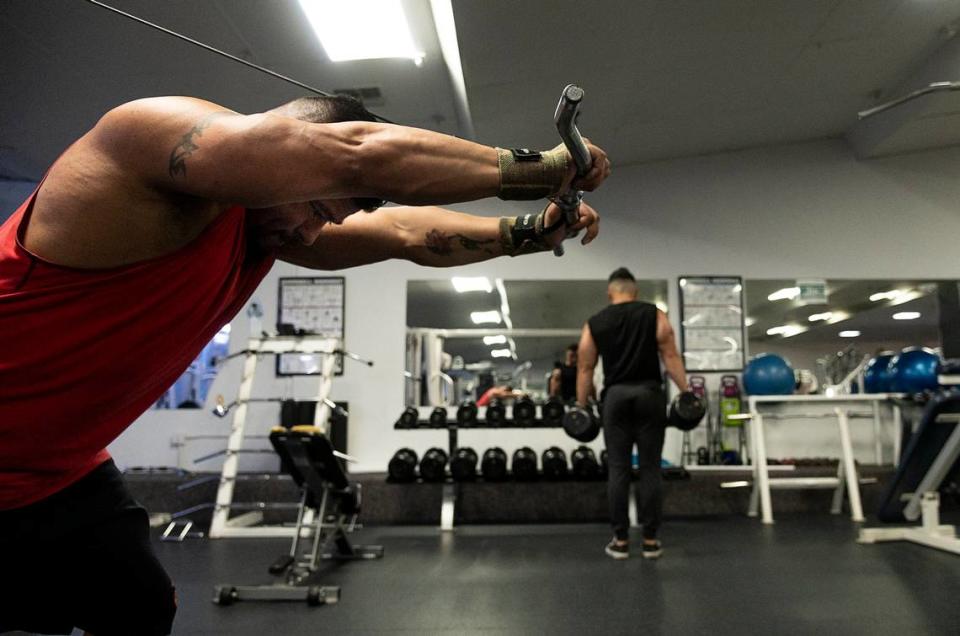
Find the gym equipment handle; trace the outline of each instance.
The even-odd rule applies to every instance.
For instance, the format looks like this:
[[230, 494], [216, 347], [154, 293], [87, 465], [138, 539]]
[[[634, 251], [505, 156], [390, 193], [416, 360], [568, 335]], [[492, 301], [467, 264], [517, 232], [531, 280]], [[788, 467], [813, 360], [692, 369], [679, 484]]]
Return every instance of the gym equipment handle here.
[[[584, 94], [583, 89], [571, 83], [564, 89], [554, 115], [554, 120], [561, 138], [568, 151], [570, 152], [577, 167], [577, 176], [583, 176], [592, 168], [592, 159], [588, 149], [576, 125], [576, 121]], [[567, 225], [575, 224], [579, 218], [579, 207], [583, 192], [570, 189], [560, 194], [556, 202], [563, 212]], [[564, 253], [563, 245], [554, 248], [554, 254], [561, 257]]]

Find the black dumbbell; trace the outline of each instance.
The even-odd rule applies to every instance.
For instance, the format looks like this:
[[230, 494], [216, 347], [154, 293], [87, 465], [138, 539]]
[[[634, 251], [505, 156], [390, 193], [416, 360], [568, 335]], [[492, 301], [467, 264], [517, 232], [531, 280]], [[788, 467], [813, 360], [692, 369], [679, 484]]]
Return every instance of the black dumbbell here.
[[515, 425], [522, 427], [529, 427], [534, 425], [536, 418], [536, 406], [533, 400], [527, 396], [522, 396], [515, 401], [513, 408], [513, 418]]
[[671, 403], [668, 419], [668, 424], [684, 431], [690, 431], [697, 427], [704, 416], [706, 412], [706, 405], [704, 400], [690, 391], [684, 391], [677, 395]]
[[538, 478], [537, 463], [537, 455], [530, 447], [524, 447], [515, 451], [512, 457], [511, 467], [514, 478], [519, 481], [534, 481]]
[[499, 427], [505, 425], [506, 415], [506, 410], [502, 401], [497, 398], [492, 398], [487, 406], [486, 415], [486, 424], [492, 427]]
[[435, 447], [428, 450], [424, 455], [420, 463], [420, 474], [423, 480], [429, 482], [441, 482], [445, 480], [446, 476], [446, 467], [448, 459], [446, 452], [442, 449]]
[[542, 405], [542, 410], [544, 423], [548, 426], [561, 426], [563, 422], [563, 418], [566, 410], [563, 401], [558, 397], [551, 397]]
[[578, 406], [574, 406], [568, 409], [563, 418], [563, 426], [567, 434], [574, 439], [581, 442], [588, 442], [592, 441], [599, 435], [601, 428], [601, 423], [594, 404], [591, 404], [586, 407]]
[[481, 461], [481, 470], [483, 478], [487, 481], [496, 482], [504, 481], [507, 476], [507, 456], [504, 450], [498, 447], [493, 447], [486, 450]]
[[396, 426], [397, 428], [412, 429], [417, 428], [419, 416], [418, 410], [414, 407], [407, 407], [400, 416]]
[[416, 452], [409, 448], [400, 448], [391, 459], [388, 465], [388, 480], [392, 482], [401, 483], [407, 483], [415, 481], [416, 477], [416, 470], [418, 459]]
[[593, 450], [586, 446], [581, 446], [574, 450], [571, 456], [572, 471], [575, 478], [579, 480], [592, 480], [598, 478], [600, 473], [600, 465]]
[[451, 475], [456, 482], [471, 481], [475, 479], [477, 475], [477, 467], [478, 455], [472, 448], [466, 447], [457, 448], [450, 462]]
[[447, 412], [446, 407], [438, 406], [430, 413], [429, 420], [431, 427], [436, 428], [443, 428], [447, 426]]
[[541, 464], [543, 468], [544, 477], [550, 480], [560, 480], [566, 478], [568, 471], [567, 457], [563, 450], [555, 446], [549, 448], [543, 452], [541, 459]]
[[456, 416], [458, 425], [462, 427], [471, 427], [476, 425], [478, 408], [475, 402], [471, 400], [465, 400], [459, 405]]

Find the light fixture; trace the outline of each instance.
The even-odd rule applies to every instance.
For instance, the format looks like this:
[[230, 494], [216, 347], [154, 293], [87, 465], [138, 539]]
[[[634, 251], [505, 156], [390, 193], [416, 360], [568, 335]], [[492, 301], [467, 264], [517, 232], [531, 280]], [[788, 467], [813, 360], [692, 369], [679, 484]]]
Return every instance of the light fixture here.
[[496, 349], [491, 351], [491, 356], [494, 358], [509, 358], [513, 355], [511, 349]]
[[483, 337], [483, 341], [485, 345], [490, 345], [507, 344], [507, 337], [501, 334], [500, 335], [486, 336]]
[[828, 321], [833, 318], [833, 312], [825, 312], [813, 314], [808, 317], [808, 322]]
[[806, 327], [798, 325], [781, 325], [783, 326], [772, 327], [766, 331], [766, 335], [780, 335], [785, 338], [788, 338], [804, 332], [808, 329]]
[[921, 313], [914, 311], [906, 311], [902, 312], [898, 312], [893, 314], [892, 318], [895, 320], [913, 320], [917, 319], [921, 317]]
[[501, 317], [498, 311], [492, 310], [494, 311], [483, 311], [471, 312], [470, 317], [475, 324], [501, 324]]
[[920, 296], [920, 294], [914, 290], [910, 289], [897, 289], [884, 292], [878, 292], [870, 295], [869, 299], [871, 302], [892, 301], [896, 304], [903, 302], [902, 298], [912, 299]]
[[407, 58], [413, 60], [419, 67], [425, 54], [416, 47], [401, 0], [299, 0], [302, 9], [328, 56], [333, 62], [367, 59], [396, 58]]
[[754, 325], [757, 321], [755, 318], [751, 317], [747, 317], [744, 319], [744, 323], [746, 327], [750, 327]]
[[493, 288], [489, 279], [485, 277], [452, 277], [451, 281], [454, 288], [458, 293], [474, 292], [475, 291], [491, 292]]
[[792, 300], [796, 298], [800, 295], [800, 287], [789, 287], [787, 288], [783, 288], [767, 296], [769, 301], [788, 300]]
[[842, 338], [853, 338], [861, 336], [861, 332], [857, 330], [846, 330], [838, 333], [838, 336]]

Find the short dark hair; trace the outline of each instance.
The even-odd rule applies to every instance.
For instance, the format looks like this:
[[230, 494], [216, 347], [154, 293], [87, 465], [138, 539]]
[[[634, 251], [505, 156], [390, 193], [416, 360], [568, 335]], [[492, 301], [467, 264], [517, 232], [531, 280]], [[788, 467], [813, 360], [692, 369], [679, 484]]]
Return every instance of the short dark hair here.
[[636, 279], [628, 269], [624, 267], [620, 267], [610, 274], [608, 281], [609, 282], [626, 280], [628, 281], [635, 282]]
[[577, 353], [578, 349], [578, 343], [572, 343], [566, 347], [566, 350], [575, 353]]
[[[295, 99], [271, 110], [276, 114], [312, 123], [337, 123], [351, 121], [365, 121], [374, 122], [378, 121], [378, 117], [365, 108], [359, 100], [346, 95], [330, 95], [328, 96], [306, 96]], [[353, 202], [361, 209], [371, 212], [383, 206], [386, 202], [382, 199], [371, 197], [354, 197]]]

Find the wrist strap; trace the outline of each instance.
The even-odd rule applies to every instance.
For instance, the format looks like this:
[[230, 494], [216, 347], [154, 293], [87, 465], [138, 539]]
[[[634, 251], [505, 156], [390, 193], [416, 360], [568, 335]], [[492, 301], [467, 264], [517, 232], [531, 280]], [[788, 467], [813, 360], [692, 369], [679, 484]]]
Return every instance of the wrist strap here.
[[551, 250], [550, 246], [545, 243], [544, 236], [557, 228], [557, 222], [545, 230], [544, 226], [545, 210], [537, 214], [528, 214], [515, 217], [501, 217], [499, 226], [500, 240], [504, 254], [512, 256]]

